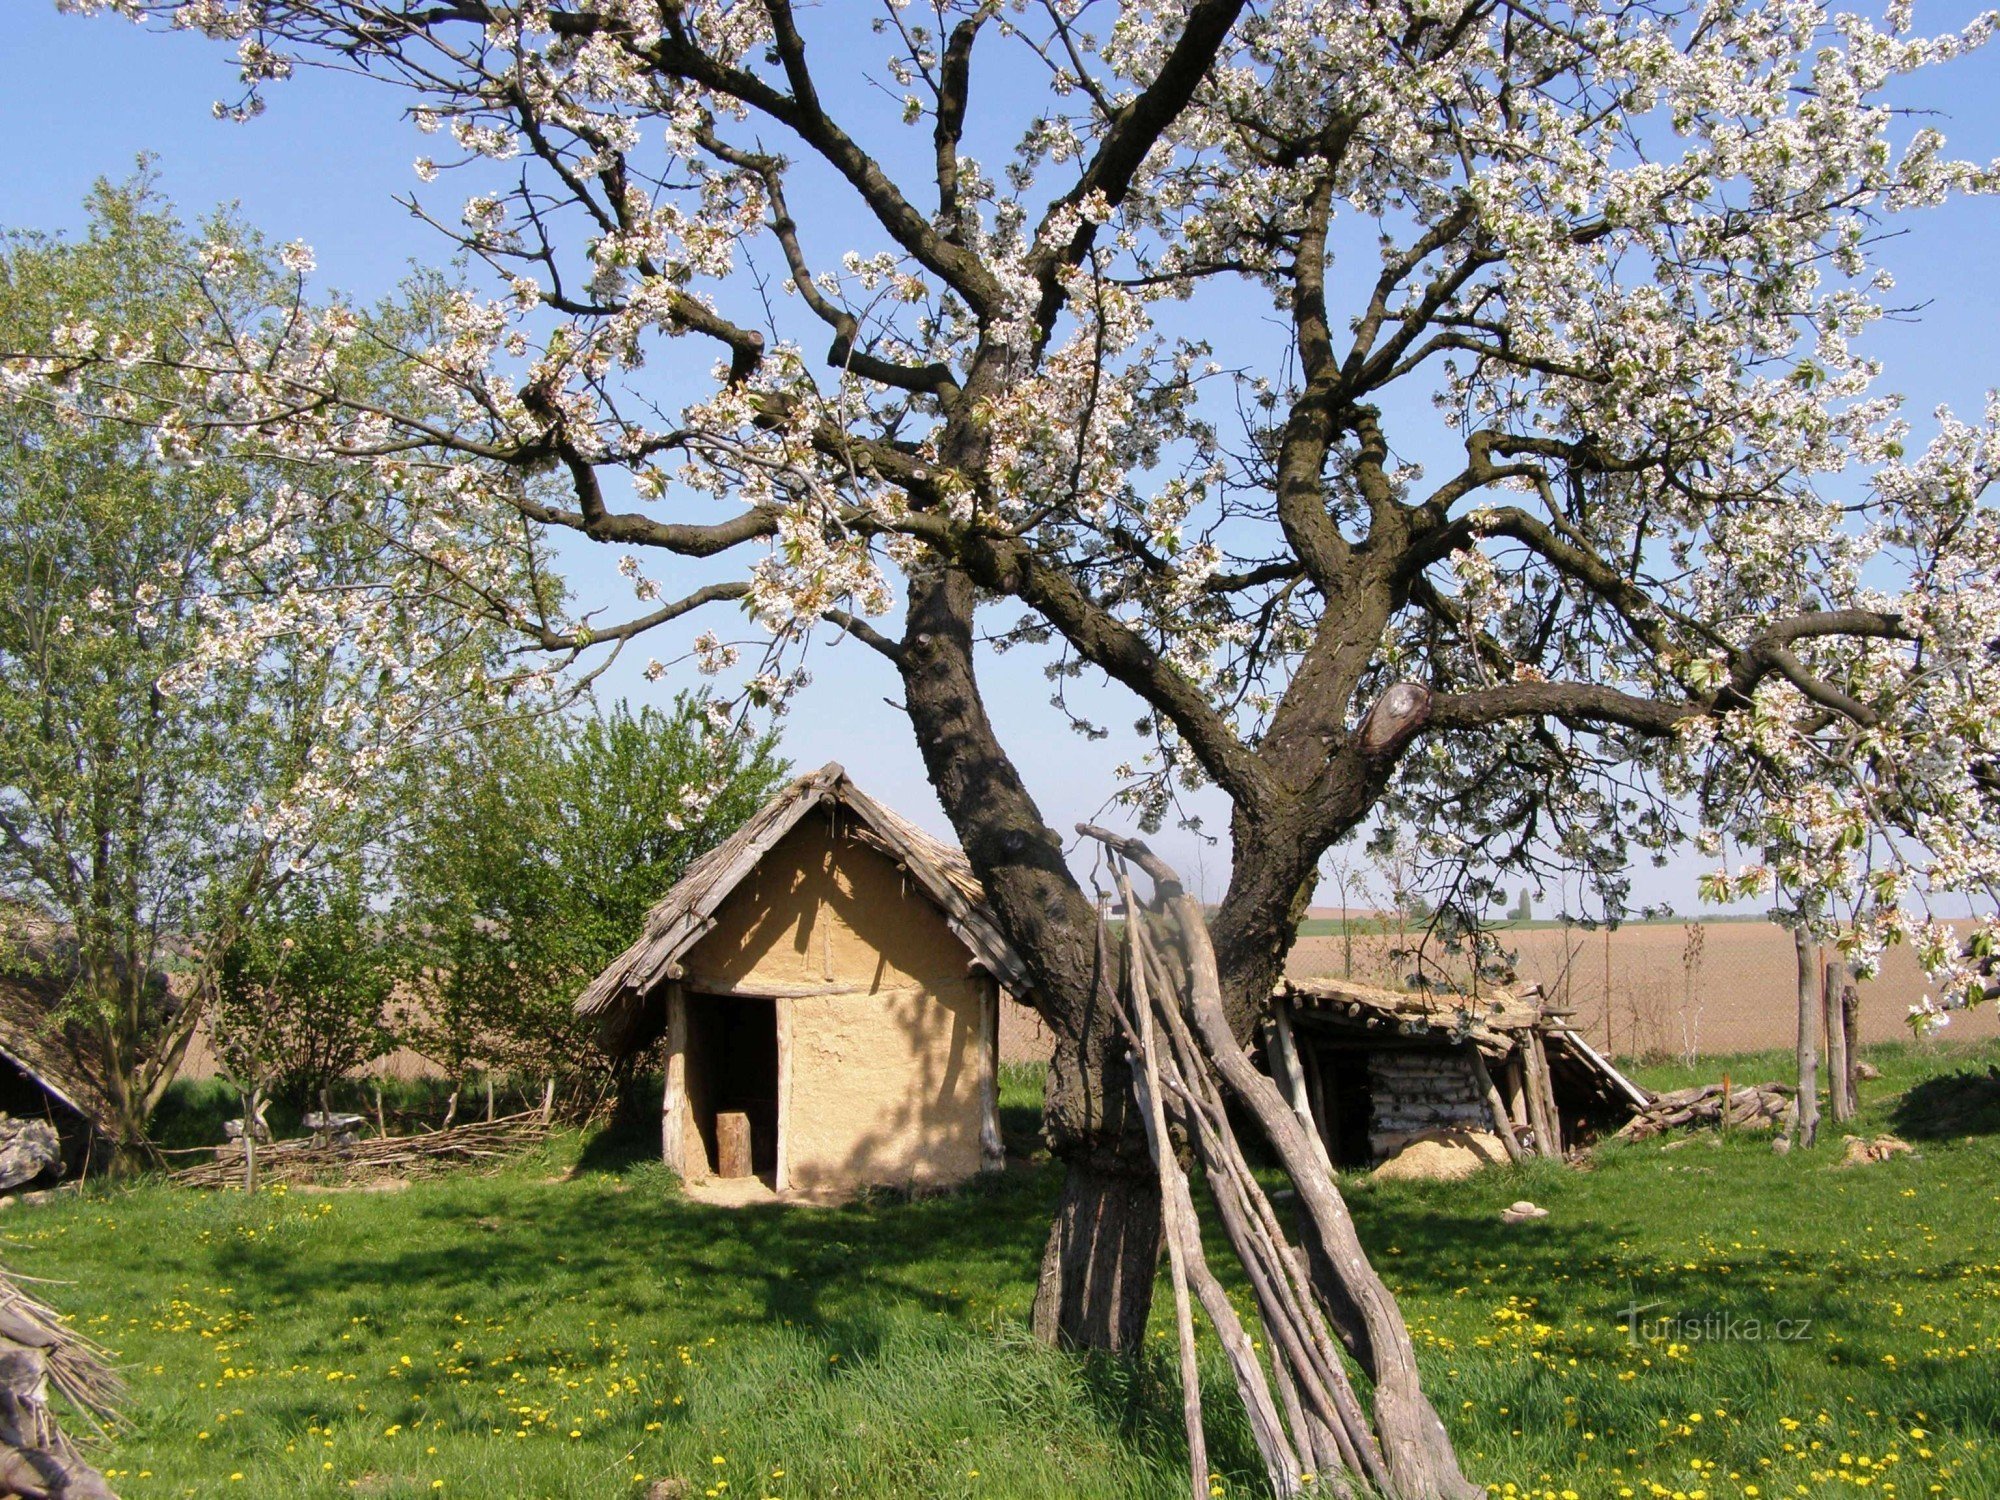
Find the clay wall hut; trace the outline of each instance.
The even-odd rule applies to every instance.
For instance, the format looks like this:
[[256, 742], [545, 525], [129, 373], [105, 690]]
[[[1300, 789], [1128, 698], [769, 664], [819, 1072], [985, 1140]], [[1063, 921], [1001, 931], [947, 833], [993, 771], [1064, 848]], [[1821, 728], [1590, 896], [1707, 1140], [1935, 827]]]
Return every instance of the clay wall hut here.
[[1402, 993], [1337, 979], [1309, 978], [1282, 982], [1265, 1033], [1266, 1065], [1299, 1111], [1309, 1118], [1336, 1166], [1361, 1167], [1388, 1158], [1416, 1136], [1439, 1130], [1482, 1131], [1511, 1142], [1510, 1153], [1555, 1156], [1621, 1127], [1650, 1100], [1535, 994], [1498, 992], [1479, 996]]
[[838, 764], [791, 782], [729, 839], [701, 859], [649, 914], [643, 935], [590, 985], [576, 1003], [614, 1056], [631, 1055], [664, 1039], [662, 1157], [689, 1182], [744, 1170], [742, 1139], [747, 1125], [748, 1168], [781, 1194], [838, 1193], [866, 1185], [948, 1184], [1000, 1163], [997, 1082], [1002, 991], [1026, 993], [1025, 971], [981, 905], [981, 891], [962, 852], [925, 834], [862, 793]]

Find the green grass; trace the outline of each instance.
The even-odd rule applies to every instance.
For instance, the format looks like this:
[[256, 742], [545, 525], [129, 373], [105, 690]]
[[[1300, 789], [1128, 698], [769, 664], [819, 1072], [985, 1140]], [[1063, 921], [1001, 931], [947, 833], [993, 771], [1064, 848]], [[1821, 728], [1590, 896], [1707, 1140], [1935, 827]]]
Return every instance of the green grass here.
[[[49, 1290], [119, 1356], [132, 1377], [131, 1427], [105, 1456], [123, 1496], [476, 1497], [491, 1500], [640, 1496], [661, 1476], [687, 1496], [1173, 1496], [1187, 1493], [1163, 1297], [1156, 1355], [1133, 1370], [1051, 1354], [1022, 1332], [1055, 1171], [1031, 1164], [944, 1197], [871, 1199], [837, 1210], [705, 1209], [680, 1199], [639, 1134], [565, 1138], [498, 1174], [420, 1183], [401, 1193], [206, 1195], [149, 1185], [95, 1190], [0, 1219], [0, 1250], [14, 1270], [75, 1283]], [[1974, 1133], [1922, 1143], [1922, 1157], [1841, 1171], [1838, 1143], [1780, 1160], [1762, 1139], [1608, 1148], [1586, 1172], [1537, 1164], [1453, 1185], [1347, 1182], [1360, 1230], [1406, 1306], [1433, 1394], [1473, 1475], [1502, 1494], [1778, 1496], [2000, 1497], [2000, 1109], [1971, 1105], [1938, 1075], [2000, 1059], [1993, 1046], [1974, 1054], [1877, 1049], [1885, 1078], [1863, 1086], [1869, 1127], [1923, 1135], [1902, 1096]], [[1227, 1495], [1255, 1493], [1255, 1463], [1229, 1396], [1215, 1395], [1211, 1449]], [[1004, 1082], [1009, 1136], [1029, 1144], [1038, 1079], [1016, 1070]], [[1636, 1302], [1682, 1323], [1634, 1344], [1621, 1308]], [[1547, 1220], [1507, 1229], [1497, 1210], [1524, 1196], [1552, 1210]], [[1760, 1060], [1735, 1077], [1783, 1076]]]

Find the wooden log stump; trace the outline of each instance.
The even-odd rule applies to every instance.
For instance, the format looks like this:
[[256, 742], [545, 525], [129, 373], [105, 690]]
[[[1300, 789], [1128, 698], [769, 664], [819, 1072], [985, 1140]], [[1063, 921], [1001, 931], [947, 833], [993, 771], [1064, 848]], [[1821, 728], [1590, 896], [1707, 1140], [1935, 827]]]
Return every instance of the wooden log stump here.
[[752, 1138], [749, 1116], [741, 1112], [719, 1112], [716, 1117], [717, 1159], [717, 1175], [725, 1179], [752, 1176]]

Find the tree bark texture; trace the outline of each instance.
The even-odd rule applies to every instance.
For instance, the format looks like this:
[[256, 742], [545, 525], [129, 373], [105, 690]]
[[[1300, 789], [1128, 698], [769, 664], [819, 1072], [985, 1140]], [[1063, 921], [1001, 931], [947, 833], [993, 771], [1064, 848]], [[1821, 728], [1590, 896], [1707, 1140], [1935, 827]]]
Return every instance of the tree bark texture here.
[[1853, 1083], [1851, 1046], [1842, 991], [1850, 982], [1845, 964], [1835, 960], [1824, 967], [1821, 994], [1823, 1023], [1826, 1040], [1826, 1056], [1830, 1113], [1835, 1122], [1844, 1122], [1852, 1119], [1856, 1111]]
[[972, 581], [959, 571], [939, 568], [912, 577], [903, 662], [906, 701], [930, 779], [983, 885], [991, 909], [1036, 981], [1035, 1003], [1055, 1038], [1044, 1103], [1044, 1131], [1052, 1153], [1065, 1165], [1065, 1183], [1043, 1258], [1032, 1323], [1040, 1336], [1065, 1347], [1132, 1353], [1143, 1339], [1162, 1242], [1159, 1188], [1135, 1100], [1097, 931], [1097, 911], [1066, 867], [1062, 846], [1033, 801], [986, 714], [973, 670]]
[[1816, 949], [1804, 927], [1800, 926], [1794, 931], [1797, 975], [1797, 1132], [1800, 1143], [1808, 1147], [1815, 1144], [1819, 1117], [1817, 1023], [1819, 970]]

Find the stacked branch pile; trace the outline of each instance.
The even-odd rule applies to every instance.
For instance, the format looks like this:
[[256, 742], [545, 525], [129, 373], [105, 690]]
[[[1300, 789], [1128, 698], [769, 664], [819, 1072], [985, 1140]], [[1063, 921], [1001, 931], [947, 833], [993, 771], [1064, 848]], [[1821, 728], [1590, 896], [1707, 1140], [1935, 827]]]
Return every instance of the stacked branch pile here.
[[1786, 1084], [1770, 1082], [1751, 1085], [1710, 1084], [1661, 1094], [1617, 1134], [1621, 1139], [1642, 1140], [1679, 1128], [1721, 1127], [1790, 1130], [1796, 1118], [1796, 1089]]
[[104, 1477], [86, 1461], [72, 1437], [62, 1430], [49, 1398], [53, 1393], [99, 1437], [114, 1422], [124, 1383], [110, 1367], [102, 1349], [66, 1325], [52, 1308], [26, 1292], [6, 1270], [0, 1267], [0, 1497], [19, 1497], [23, 1500], [116, 1500]]
[[[538, 1110], [421, 1134], [337, 1141], [318, 1136], [254, 1145], [256, 1179], [265, 1183], [308, 1183], [328, 1180], [349, 1181], [418, 1174], [504, 1159], [541, 1143], [550, 1132], [548, 1113]], [[213, 1158], [171, 1173], [170, 1180], [179, 1185], [209, 1188], [241, 1187], [246, 1177], [245, 1146], [238, 1141], [217, 1150]]]

